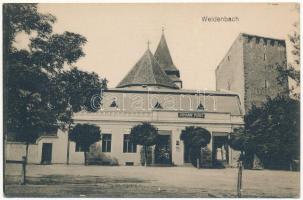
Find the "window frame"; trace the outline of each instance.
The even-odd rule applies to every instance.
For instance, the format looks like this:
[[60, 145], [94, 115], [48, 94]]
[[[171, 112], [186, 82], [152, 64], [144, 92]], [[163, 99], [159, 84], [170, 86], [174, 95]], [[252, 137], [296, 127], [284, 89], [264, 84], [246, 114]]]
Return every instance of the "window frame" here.
[[269, 85], [267, 80], [265, 80], [264, 83], [264, 88], [267, 89], [268, 89]]
[[130, 134], [123, 134], [123, 153], [137, 153], [137, 145], [131, 142], [129, 138]]
[[[101, 148], [101, 152], [107, 153], [111, 152], [112, 140], [112, 134], [110, 133], [104, 133], [106, 134], [102, 134]], [[108, 138], [105, 138], [105, 136], [109, 136], [109, 140]]]
[[79, 144], [81, 143], [76, 142], [75, 145], [75, 152], [85, 152], [83, 146], [84, 145]]
[[266, 53], [264, 53], [263, 58], [264, 62], [265, 61], [267, 60], [267, 56]]

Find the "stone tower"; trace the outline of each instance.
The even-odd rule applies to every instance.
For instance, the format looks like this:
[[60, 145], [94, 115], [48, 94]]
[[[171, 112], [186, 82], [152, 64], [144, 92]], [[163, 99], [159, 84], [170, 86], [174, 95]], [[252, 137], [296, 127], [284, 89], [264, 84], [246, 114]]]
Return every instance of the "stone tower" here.
[[278, 64], [286, 67], [286, 45], [284, 40], [269, 38], [241, 33], [235, 40], [225, 56], [219, 64], [216, 70], [216, 90], [230, 90], [239, 94], [241, 103], [242, 110], [246, 112], [251, 108], [252, 104], [259, 106], [265, 101], [267, 97], [274, 97], [288, 89], [288, 83], [287, 79], [283, 85], [279, 85], [277, 81], [278, 72], [276, 69], [276, 65]]

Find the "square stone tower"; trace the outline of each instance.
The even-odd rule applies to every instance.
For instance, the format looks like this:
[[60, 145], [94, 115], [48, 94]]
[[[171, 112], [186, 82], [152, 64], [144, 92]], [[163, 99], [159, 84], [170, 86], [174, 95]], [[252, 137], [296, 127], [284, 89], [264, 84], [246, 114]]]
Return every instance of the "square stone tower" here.
[[245, 113], [251, 108], [252, 104], [259, 106], [265, 101], [267, 97], [273, 97], [288, 90], [288, 82], [286, 79], [282, 86], [277, 81], [278, 72], [276, 68], [277, 64], [286, 67], [287, 60], [286, 57], [286, 45], [285, 40], [276, 39], [240, 33], [222, 60], [217, 67], [216, 72], [216, 90], [227, 90], [239, 93], [242, 109]]

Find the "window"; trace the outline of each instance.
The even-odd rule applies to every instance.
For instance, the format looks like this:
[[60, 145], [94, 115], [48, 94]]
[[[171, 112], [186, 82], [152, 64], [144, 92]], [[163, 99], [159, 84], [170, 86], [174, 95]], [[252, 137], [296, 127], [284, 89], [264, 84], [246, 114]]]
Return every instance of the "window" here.
[[125, 165], [128, 166], [133, 166], [134, 164], [134, 162], [125, 162]]
[[231, 88], [231, 83], [229, 81], [227, 84], [227, 90], [229, 90], [230, 92]]
[[110, 103], [110, 107], [114, 107], [118, 108], [118, 106], [116, 102], [116, 100], [113, 100], [111, 104]]
[[230, 56], [227, 57], [228, 61], [230, 61]]
[[84, 152], [84, 148], [83, 147], [80, 143], [77, 142], [75, 148], [75, 152]]
[[268, 88], [268, 84], [267, 80], [265, 80], [264, 85], [265, 88]]
[[163, 109], [163, 108], [159, 102], [157, 101], [154, 107], [156, 109]]
[[265, 53], [264, 52], [263, 60], [264, 58], [264, 62], [267, 58], [267, 57]]
[[102, 152], [111, 152], [111, 134], [103, 134], [102, 137]]
[[204, 107], [201, 102], [200, 103], [197, 108], [197, 110], [204, 110]]
[[127, 134], [124, 134], [123, 145], [123, 152], [126, 153], [136, 153], [137, 149], [137, 145], [133, 144], [130, 140], [129, 136], [131, 135]]

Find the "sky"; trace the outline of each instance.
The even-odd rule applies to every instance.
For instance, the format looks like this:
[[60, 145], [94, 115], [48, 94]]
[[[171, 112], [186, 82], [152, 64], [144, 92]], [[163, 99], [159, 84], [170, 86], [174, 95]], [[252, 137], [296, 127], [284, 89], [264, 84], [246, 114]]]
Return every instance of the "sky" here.
[[[39, 4], [40, 13], [51, 13], [57, 17], [57, 21], [54, 25], [54, 32], [61, 33], [68, 31], [78, 33], [86, 37], [88, 41], [84, 48], [86, 56], [80, 59], [74, 65], [85, 71], [94, 72], [109, 80], [109, 87], [115, 87], [140, 58], [147, 49], [147, 41], [150, 41], [151, 52], [155, 51], [161, 36], [163, 27], [170, 52], [174, 63], [180, 71], [184, 89], [202, 89], [215, 90], [215, 69], [230, 47], [233, 42], [240, 33], [245, 33], [288, 40], [287, 35], [292, 33], [294, 29], [293, 24], [299, 21], [299, 14], [296, 4], [228, 4], [224, 3], [210, 4], [199, 4]], [[233, 22], [203, 22], [201, 18], [206, 17], [236, 17], [240, 20]], [[287, 43], [289, 61], [291, 60], [289, 43]], [[15, 41], [22, 43], [22, 36]]]

